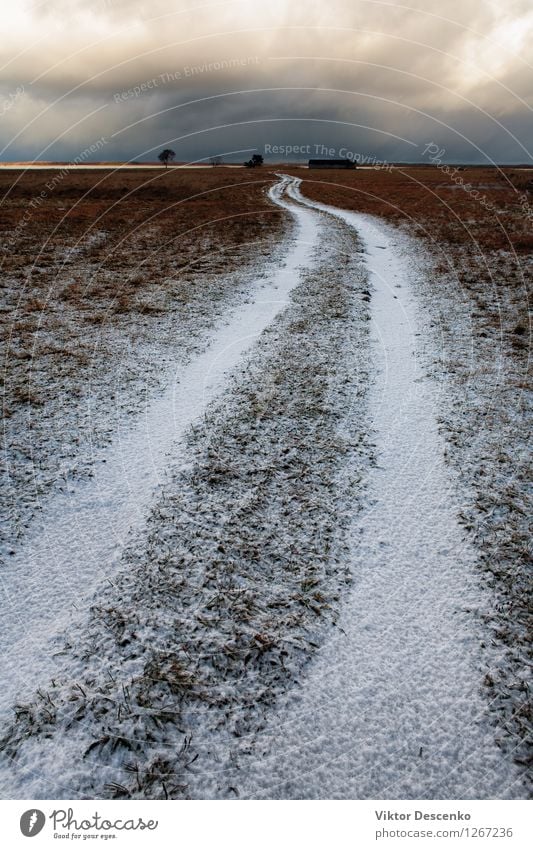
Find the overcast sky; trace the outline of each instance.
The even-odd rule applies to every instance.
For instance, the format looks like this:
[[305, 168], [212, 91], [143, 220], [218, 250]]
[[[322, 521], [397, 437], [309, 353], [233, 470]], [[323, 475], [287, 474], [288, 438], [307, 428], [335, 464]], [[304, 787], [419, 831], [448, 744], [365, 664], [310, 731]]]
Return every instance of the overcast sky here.
[[298, 159], [325, 152], [396, 161], [422, 161], [427, 144], [439, 145], [445, 161], [486, 162], [533, 162], [533, 6], [530, 0], [407, 0], [403, 3], [374, 0], [267, 0], [263, 3], [234, 0], [211, 3], [200, 0], [35, 0], [4, 1], [1, 14], [0, 67], [0, 160], [152, 160], [163, 147], [172, 147], [179, 160], [201, 160], [218, 154], [239, 162], [257, 150], [272, 161], [289, 158], [269, 151], [304, 145]]

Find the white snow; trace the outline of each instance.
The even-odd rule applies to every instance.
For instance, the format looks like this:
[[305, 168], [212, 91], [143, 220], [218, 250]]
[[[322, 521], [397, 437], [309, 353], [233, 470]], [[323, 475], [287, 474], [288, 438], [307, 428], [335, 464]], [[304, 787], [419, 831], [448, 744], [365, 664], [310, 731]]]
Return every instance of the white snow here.
[[369, 393], [377, 461], [366, 482], [367, 507], [355, 515], [351, 535], [352, 588], [344, 601], [340, 622], [309, 665], [306, 676], [271, 711], [260, 734], [236, 738], [220, 781], [238, 788], [241, 798], [515, 798], [521, 794], [518, 769], [497, 747], [482, 683], [487, 659], [481, 655], [479, 626], [473, 611], [486, 604], [475, 569], [475, 555], [459, 527], [456, 485], [444, 460], [444, 446], [437, 427], [438, 388], [427, 375], [427, 352], [418, 335], [426, 325], [412, 282], [408, 252], [395, 249], [396, 231], [376, 219], [310, 202], [300, 195], [298, 178], [284, 177], [271, 191], [271, 199], [297, 217], [296, 241], [285, 265], [255, 289], [250, 302], [234, 312], [216, 332], [208, 348], [179, 375], [134, 428], [125, 427], [97, 465], [94, 480], [53, 499], [41, 520], [46, 533], [34, 535], [1, 576], [7, 601], [0, 629], [6, 668], [0, 707], [5, 709], [54, 675], [53, 634], [90, 600], [99, 581], [112, 578], [128, 536], [142, 525], [164, 476], [170, 450], [175, 465], [177, 444], [189, 425], [202, 416], [210, 401], [224, 392], [229, 374], [284, 305], [302, 267], [310, 267], [320, 234], [319, 215], [334, 215], [355, 229], [365, 246], [371, 293], [375, 378]]
[[474, 572], [474, 557], [456, 519], [458, 510], [437, 427], [435, 388], [427, 378], [417, 340], [419, 308], [411, 288], [409, 263], [395, 252], [393, 229], [371, 217], [314, 204], [300, 196], [297, 178], [287, 183], [290, 198], [336, 216], [355, 228], [365, 245], [371, 285], [376, 381], [371, 391], [370, 406], [376, 437], [377, 466], [368, 479], [369, 504], [353, 525], [353, 586], [334, 636], [324, 644], [301, 686], [271, 718], [254, 752], [261, 757], [237, 773], [242, 796], [274, 798], [502, 798], [520, 793], [517, 768], [502, 755], [487, 717], [487, 702], [481, 691], [481, 656], [470, 610], [480, 603], [480, 588]]
[[[72, 485], [69, 492], [56, 495], [39, 517], [38, 528], [1, 572], [3, 608], [0, 624], [0, 640], [3, 656], [0, 714], [5, 716], [16, 701], [32, 694], [39, 685], [51, 678], [62, 660], [53, 656], [54, 648], [50, 641], [91, 598], [97, 584], [104, 579], [111, 579], [129, 534], [141, 525], [147, 514], [158, 484], [163, 480], [168, 452], [195, 419], [200, 418], [211, 400], [224, 391], [227, 376], [262, 331], [285, 305], [290, 291], [298, 279], [298, 269], [306, 264], [317, 226], [314, 212], [300, 216], [297, 237], [284, 265], [275, 268], [268, 278], [260, 274], [248, 301], [237, 308], [217, 330], [206, 350], [180, 372], [169, 376], [168, 389], [148, 407], [134, 427], [125, 419], [113, 444], [95, 459], [94, 476], [90, 481]], [[273, 197], [278, 197], [281, 190], [278, 185], [271, 190]]]

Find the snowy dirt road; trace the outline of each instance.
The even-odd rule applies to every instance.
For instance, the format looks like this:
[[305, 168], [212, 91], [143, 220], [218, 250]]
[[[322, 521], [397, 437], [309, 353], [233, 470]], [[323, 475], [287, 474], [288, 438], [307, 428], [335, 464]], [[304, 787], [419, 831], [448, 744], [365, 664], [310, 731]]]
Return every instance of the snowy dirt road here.
[[[13, 798], [139, 797], [250, 798], [514, 798], [524, 795], [517, 767], [499, 750], [481, 682], [492, 660], [489, 650], [481, 654], [479, 624], [472, 612], [485, 603], [475, 569], [475, 556], [458, 524], [458, 491], [444, 463], [444, 448], [437, 429], [438, 387], [431, 381], [418, 336], [425, 324], [405, 256], [396, 250], [394, 231], [374, 219], [310, 203], [301, 196], [297, 178], [281, 177], [270, 197], [296, 219], [295, 240], [283, 266], [257, 289], [133, 430], [119, 436], [94, 480], [50, 504], [46, 537], [31, 538], [3, 575], [7, 611], [0, 634], [6, 657], [5, 711], [22, 695], [30, 700], [6, 735], [1, 781]], [[83, 612], [81, 623], [73, 614], [73, 604]]]
[[[336, 635], [323, 645], [303, 685], [274, 717], [262, 737], [257, 762], [239, 784], [247, 798], [492, 798], [520, 795], [521, 776], [496, 746], [485, 699], [481, 692], [482, 668], [487, 664], [471, 614], [482, 604], [482, 591], [474, 569], [475, 557], [458, 522], [458, 497], [444, 460], [444, 445], [437, 428], [438, 387], [430, 380], [418, 340], [423, 322], [412, 286], [408, 261], [394, 250], [398, 234], [375, 218], [312, 204], [355, 228], [364, 243], [370, 275], [375, 381], [368, 401], [376, 446], [377, 466], [368, 474], [368, 505], [352, 526], [352, 568], [355, 586], [345, 602]], [[295, 202], [310, 207], [293, 179], [286, 191]]]
[[263, 330], [286, 304], [288, 295], [298, 278], [298, 269], [306, 264], [310, 246], [314, 243], [316, 226], [312, 212], [299, 219], [298, 237], [284, 262], [265, 276], [258, 276], [255, 288], [238, 308], [233, 310], [220, 325], [204, 351], [179, 372], [168, 375], [166, 392], [150, 401], [134, 426], [127, 420], [121, 421], [113, 445], [95, 457], [94, 474], [90, 482], [72, 483], [67, 492], [59, 493], [46, 505], [25, 545], [10, 558], [0, 573], [4, 612], [0, 620], [0, 643], [3, 653], [2, 689], [0, 695], [0, 717], [9, 713], [16, 699], [22, 701], [56, 672], [62, 661], [49, 641], [70, 621], [86, 608], [98, 583], [112, 578], [129, 535], [145, 520], [156, 489], [163, 478], [170, 450], [174, 448], [192, 422], [200, 418], [210, 401], [222, 392], [228, 375]]

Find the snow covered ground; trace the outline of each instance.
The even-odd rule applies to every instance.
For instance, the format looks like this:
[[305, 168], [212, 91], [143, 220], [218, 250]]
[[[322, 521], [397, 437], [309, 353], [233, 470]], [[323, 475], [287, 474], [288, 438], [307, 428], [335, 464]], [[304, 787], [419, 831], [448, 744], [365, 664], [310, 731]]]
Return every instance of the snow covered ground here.
[[429, 375], [426, 309], [417, 292], [407, 245], [393, 229], [371, 218], [313, 204], [301, 197], [297, 178], [281, 177], [270, 197], [296, 218], [295, 238], [285, 258], [215, 332], [205, 352], [190, 360], [135, 426], [119, 431], [93, 479], [51, 499], [42, 518], [46, 534], [34, 533], [3, 574], [6, 608], [1, 635], [6, 657], [5, 715], [16, 698], [16, 721], [6, 729], [1, 777], [4, 796], [36, 798], [120, 797], [267, 798], [515, 798], [526, 794], [511, 751], [501, 751], [481, 683], [498, 656], [480, 646], [485, 636], [475, 612], [488, 604], [475, 568], [476, 553], [459, 523], [458, 483], [444, 462], [444, 442], [439, 432], [440, 388]]
[[[459, 504], [444, 458], [444, 443], [437, 430], [439, 396], [426, 374], [427, 365], [417, 338], [422, 323], [410, 281], [409, 256], [397, 256], [394, 230], [369, 217], [318, 206], [355, 227], [365, 245], [372, 289], [373, 341], [377, 379], [370, 395], [370, 416], [375, 428], [377, 464], [368, 478], [368, 505], [352, 527], [352, 567], [355, 588], [344, 602], [340, 626], [320, 651], [302, 686], [272, 718], [256, 749], [257, 760], [249, 774], [239, 776], [243, 796], [257, 798], [491, 798], [521, 795], [521, 777], [511, 758], [506, 760], [496, 745], [480, 683], [485, 658], [470, 613], [485, 602], [475, 570], [475, 556], [458, 521]], [[309, 206], [293, 180], [287, 191], [292, 198]]]
[[88, 482], [74, 483], [51, 499], [26, 544], [8, 560], [2, 571], [3, 613], [0, 623], [0, 641], [4, 652], [3, 685], [0, 697], [0, 711], [10, 710], [16, 698], [23, 699], [36, 689], [35, 669], [44, 684], [58, 666], [47, 639], [60, 631], [69, 620], [89, 603], [97, 584], [105, 579], [111, 580], [129, 534], [145, 520], [156, 489], [164, 474], [168, 452], [192, 422], [200, 418], [209, 402], [223, 391], [227, 375], [286, 302], [287, 296], [296, 281], [296, 270], [305, 259], [313, 234], [309, 215], [301, 223], [299, 238], [285, 262], [277, 263], [269, 277], [256, 279], [255, 287], [225, 319], [213, 335], [207, 348], [178, 371], [167, 373], [167, 389], [146, 406], [135, 427], [126, 419], [119, 420], [115, 439], [110, 448], [94, 458], [94, 475]]

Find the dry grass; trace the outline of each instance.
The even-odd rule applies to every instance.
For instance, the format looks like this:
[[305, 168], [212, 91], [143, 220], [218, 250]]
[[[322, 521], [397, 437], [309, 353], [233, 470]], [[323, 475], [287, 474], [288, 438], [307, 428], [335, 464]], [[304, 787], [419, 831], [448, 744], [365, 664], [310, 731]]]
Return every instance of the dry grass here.
[[[88, 446], [99, 443], [99, 434], [88, 434], [98, 423], [83, 421], [83, 398], [91, 398], [97, 406], [112, 401], [109, 390], [121, 351], [139, 351], [144, 344], [192, 344], [194, 327], [207, 331], [226, 299], [233, 297], [238, 281], [225, 273], [248, 267], [270, 249], [272, 236], [281, 235], [285, 225], [282, 212], [267, 201], [266, 188], [273, 180], [268, 171], [214, 169], [192, 172], [175, 170], [164, 172], [62, 171], [28, 172], [0, 172], [0, 239], [3, 249], [1, 284], [0, 335], [2, 350], [3, 423], [6, 467], [0, 486], [0, 506], [10, 524], [4, 535], [13, 540], [21, 536], [30, 517], [28, 504], [57, 481], [61, 464], [75, 474], [81, 462], [80, 436]], [[150, 364], [129, 367], [132, 378], [149, 374]], [[65, 410], [72, 410], [73, 427], [63, 421]]]
[[360, 297], [366, 286], [353, 234], [334, 225], [317, 250], [317, 268], [302, 280], [289, 307], [270, 324], [224, 394], [188, 434], [188, 463], [169, 464], [168, 479], [148, 517], [145, 537], [131, 539], [118, 573], [99, 590], [87, 620], [66, 637], [74, 664], [43, 693], [17, 708], [15, 721], [0, 745], [17, 766], [26, 756], [36, 774], [43, 773], [28, 748], [37, 737], [53, 755], [61, 737], [61, 747], [74, 746], [64, 783], [81, 797], [164, 798], [227, 796], [236, 791], [215, 752], [229, 740], [235, 755], [249, 746], [275, 696], [295, 680], [336, 619], [342, 595], [350, 578], [346, 565], [347, 528], [363, 494], [360, 482], [371, 461], [372, 447], [365, 434], [365, 394], [368, 383], [368, 302]]
[[323, 172], [293, 171], [303, 179], [302, 193], [317, 201], [381, 217], [426, 240], [423, 295], [433, 316], [441, 349], [442, 376], [448, 385], [448, 400], [442, 407], [441, 429], [447, 441], [447, 460], [456, 471], [462, 492], [472, 493], [459, 516], [479, 552], [480, 573], [488, 588], [489, 608], [482, 615], [494, 641], [502, 648], [502, 662], [485, 680], [492, 709], [499, 716], [499, 741], [523, 767], [531, 764], [532, 715], [527, 666], [533, 620], [533, 601], [530, 576], [530, 493], [526, 482], [531, 479], [528, 417], [530, 413], [530, 308], [533, 261], [533, 186], [531, 170], [464, 169], [458, 175], [485, 199], [485, 205], [470, 192], [456, 186], [439, 168], [411, 168], [388, 171]]
[[[282, 213], [269, 204], [263, 190], [275, 177], [265, 169], [258, 172], [217, 169], [196, 172], [75, 173], [64, 178], [22, 226], [29, 205], [54, 174], [0, 174], [0, 184], [9, 193], [0, 209], [0, 225], [7, 250], [3, 270], [3, 330], [9, 371], [5, 383], [5, 415], [15, 418], [22, 408], [39, 411], [76, 393], [93, 370], [113, 369], [113, 362], [95, 361], [91, 341], [96, 328], [127, 328], [133, 341], [142, 324], [146, 334], [160, 334], [158, 319], [179, 306], [182, 320], [207, 276], [225, 271], [268, 248], [259, 238], [282, 233]], [[302, 193], [322, 202], [373, 214], [407, 225], [425, 238], [434, 270], [432, 283], [445, 294], [441, 325], [459, 408], [448, 411], [447, 434], [450, 460], [475, 496], [463, 519], [482, 551], [482, 565], [494, 584], [495, 611], [489, 618], [496, 639], [510, 650], [508, 681], [486, 680], [511, 739], [526, 738], [531, 721], [525, 696], [518, 711], [509, 695], [521, 679], [517, 673], [531, 611], [526, 584], [527, 544], [523, 506], [525, 474], [517, 477], [523, 410], [518, 408], [518, 390], [526, 388], [529, 321], [527, 291], [531, 278], [532, 228], [516, 190], [529, 191], [524, 172], [507, 170], [508, 181], [494, 169], [466, 169], [460, 176], [488, 198], [489, 210], [435, 168], [409, 168], [392, 171], [319, 172], [293, 171], [303, 179]], [[275, 502], [279, 458], [257, 469], [258, 445], [234, 446], [244, 404], [249, 417], [264, 420], [273, 431], [288, 410], [275, 410], [277, 367], [282, 375], [285, 362], [296, 362], [304, 320], [298, 314], [284, 333], [296, 351], [271, 364], [272, 386], [266, 391], [256, 379], [253, 392], [241, 397], [232, 428], [224, 435], [225, 419], [206, 423], [219, 447], [196, 464], [193, 484], [216, 520], [206, 525], [213, 551], [202, 538], [201, 551], [211, 553], [213, 564], [229, 556], [217, 548], [239, 540], [235, 560], [254, 569], [259, 551], [279, 553], [259, 535], [273, 521], [265, 508]], [[100, 689], [93, 684], [89, 700], [81, 687], [70, 693], [72, 724], [91, 713], [106, 730], [85, 754], [104, 760], [118, 748], [125, 766], [118, 782], [106, 785], [106, 793], [113, 796], [175, 797], [185, 793], [190, 738], [173, 764], [161, 757], [139, 758], [139, 733], [130, 692], [111, 681]], [[197, 630], [209, 629], [212, 618], [228, 613], [246, 629], [247, 643], [225, 646], [214, 661], [207, 643], [205, 653], [213, 677], [227, 680], [229, 665], [239, 674], [249, 653], [253, 667], [263, 670], [280, 649], [270, 623], [255, 612], [232, 607], [225, 574], [218, 574], [214, 601], [197, 620]], [[151, 705], [142, 745], [177, 718], [166, 706], [200, 699], [198, 670], [187, 667], [187, 658], [154, 650], [135, 693], [139, 709]], [[217, 504], [234, 504], [233, 455], [250, 463], [251, 473], [264, 475], [265, 503], [253, 503], [250, 518], [238, 516], [239, 538], [215, 539], [217, 529], [225, 527], [216, 512]], [[19, 708], [17, 726], [29, 735], [56, 728], [54, 690]], [[162, 583], [158, 558], [139, 551], [140, 575], [147, 581], [147, 562], [170, 607], [184, 603], [177, 543], [170, 557], [174, 584]], [[327, 598], [316, 588], [315, 575], [297, 571], [300, 619], [328, 616]], [[322, 386], [302, 369], [296, 374], [302, 386], [316, 389], [316, 404], [301, 404], [297, 391], [292, 392], [293, 413], [310, 427], [309, 447], [318, 443], [311, 428], [327, 400]], [[114, 651], [127, 645], [134, 625], [101, 608]], [[478, 363], [469, 363], [470, 339], [458, 340], [451, 304], [466, 304]], [[479, 378], [488, 389], [486, 403], [477, 392], [471, 405], [465, 391]], [[505, 363], [491, 384], [482, 371], [494, 369], [500, 349]], [[504, 433], [505, 451], [498, 466], [490, 460]], [[312, 457], [298, 473], [314, 482]], [[208, 299], [219, 297], [216, 284], [205, 289]], [[316, 485], [323, 487], [329, 478], [320, 468]], [[501, 504], [509, 504], [509, 513], [498, 519]], [[15, 453], [28, 450], [18, 437]], [[303, 540], [313, 541], [308, 529], [303, 527]], [[284, 625], [283, 610], [273, 624]], [[252, 705], [259, 699], [250, 689]], [[207, 434], [198, 432], [198, 445]]]
[[[4, 248], [2, 264], [2, 306], [0, 329], [7, 359], [25, 354], [35, 360], [34, 335], [44, 321], [59, 339], [69, 334], [61, 319], [66, 304], [70, 311], [70, 323], [82, 328], [117, 321], [126, 313], [157, 313], [162, 308], [154, 306], [162, 292], [173, 294], [185, 303], [194, 284], [194, 276], [208, 269], [222, 271], [245, 259], [251, 244], [280, 228], [281, 212], [268, 203], [263, 189], [271, 180], [269, 173], [215, 169], [192, 173], [183, 171], [126, 173], [80, 171], [63, 173], [59, 171], [0, 173], [0, 239]], [[13, 404], [8, 386], [6, 402], [9, 408]]]
[[[526, 217], [520, 198], [524, 192], [528, 192], [530, 209], [533, 216], [533, 189], [531, 172], [510, 169], [484, 168], [466, 168], [455, 175], [456, 180], [460, 178], [472, 191], [457, 186], [453, 179], [437, 167], [406, 166], [389, 171], [376, 169], [348, 171], [322, 171], [299, 169], [290, 172], [303, 179], [303, 193], [314, 200], [383, 217], [394, 222], [408, 222], [416, 227], [417, 235], [423, 235], [438, 245], [470, 245], [484, 252], [502, 250], [515, 252], [519, 255], [529, 254], [533, 249], [533, 222]], [[481, 201], [486, 198], [488, 209]]]
[[[533, 191], [532, 172], [508, 168], [465, 168], [454, 175], [472, 190], [460, 187], [440, 168], [412, 166], [387, 171], [378, 169], [323, 172], [300, 169], [293, 172], [303, 179], [302, 194], [320, 202], [382, 217], [394, 224], [404, 225], [409, 231], [425, 239], [434, 264], [435, 280], [450, 273], [472, 300], [481, 333], [485, 332], [482, 323], [502, 331], [507, 350], [523, 359], [529, 350], [529, 303], [531, 298], [533, 237]], [[493, 301], [513, 301], [513, 307], [502, 315], [493, 309]]]
[[83, 322], [95, 319], [94, 312], [112, 308], [117, 296], [121, 299], [119, 313], [137, 309], [140, 295], [166, 283], [165, 277], [173, 277], [184, 268], [196, 272], [217, 262], [221, 270], [231, 263], [235, 253], [244, 254], [247, 246], [279, 226], [282, 213], [267, 202], [263, 188], [272, 180], [268, 172], [255, 173], [215, 169], [195, 173], [173, 170], [166, 172], [68, 172], [53, 188], [49, 188], [62, 172], [0, 173], [0, 235], [5, 251], [2, 263], [3, 288], [10, 288], [10, 279], [18, 282], [17, 322], [30, 318], [33, 324], [41, 311], [62, 298], [78, 309]]

